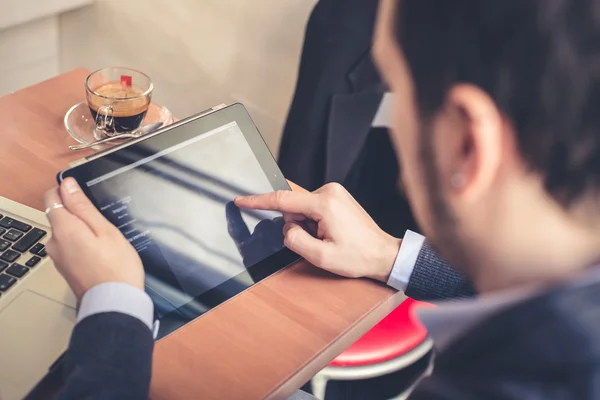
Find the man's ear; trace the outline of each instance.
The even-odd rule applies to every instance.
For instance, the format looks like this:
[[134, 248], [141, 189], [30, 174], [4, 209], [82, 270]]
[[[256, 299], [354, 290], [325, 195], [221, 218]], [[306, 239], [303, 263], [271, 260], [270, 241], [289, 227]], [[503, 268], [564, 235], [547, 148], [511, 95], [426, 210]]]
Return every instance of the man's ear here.
[[451, 143], [447, 143], [451, 154], [445, 155], [445, 177], [449, 182], [452, 192], [470, 201], [478, 201], [491, 185], [497, 175], [501, 161], [503, 149], [504, 121], [502, 116], [495, 103], [489, 95], [481, 89], [473, 85], [467, 84], [458, 84], [451, 88], [447, 95], [445, 107], [452, 115], [454, 130]]

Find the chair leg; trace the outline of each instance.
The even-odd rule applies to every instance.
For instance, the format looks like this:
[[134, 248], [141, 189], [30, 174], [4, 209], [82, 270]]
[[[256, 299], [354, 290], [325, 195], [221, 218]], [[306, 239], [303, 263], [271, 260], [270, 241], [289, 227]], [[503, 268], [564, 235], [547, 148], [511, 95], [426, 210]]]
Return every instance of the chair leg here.
[[313, 396], [320, 400], [325, 400], [325, 396], [327, 383], [328, 380], [327, 377], [320, 373], [312, 378], [311, 382], [312, 386]]
[[407, 390], [390, 400], [407, 400], [412, 392], [416, 387], [423, 379], [428, 377], [432, 375], [434, 365], [433, 356], [430, 356], [429, 361], [427, 367], [423, 372]]

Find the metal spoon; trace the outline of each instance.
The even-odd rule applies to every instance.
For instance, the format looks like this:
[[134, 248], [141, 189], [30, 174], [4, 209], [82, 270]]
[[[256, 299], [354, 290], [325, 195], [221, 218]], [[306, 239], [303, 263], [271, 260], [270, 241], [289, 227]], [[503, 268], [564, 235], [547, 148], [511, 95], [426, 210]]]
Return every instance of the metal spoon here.
[[131, 138], [138, 138], [149, 133], [154, 131], [161, 127], [164, 124], [161, 122], [151, 124], [147, 125], [129, 133], [125, 133], [105, 138], [92, 142], [86, 144], [74, 145], [69, 146], [69, 149], [74, 150], [80, 150], [89, 148], [101, 144], [109, 142], [115, 140]]

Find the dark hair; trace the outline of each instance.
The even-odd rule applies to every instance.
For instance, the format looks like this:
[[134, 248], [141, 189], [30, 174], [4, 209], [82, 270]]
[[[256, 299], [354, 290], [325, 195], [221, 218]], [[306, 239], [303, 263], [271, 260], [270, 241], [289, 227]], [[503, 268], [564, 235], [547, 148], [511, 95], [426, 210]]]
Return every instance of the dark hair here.
[[471, 83], [483, 89], [492, 97], [503, 114], [511, 120], [515, 128], [520, 152], [531, 167], [544, 176], [546, 190], [565, 207], [591, 190], [600, 190], [600, 0], [399, 0], [396, 33], [414, 80], [417, 104], [422, 118], [431, 118], [441, 107], [449, 89], [456, 83]]

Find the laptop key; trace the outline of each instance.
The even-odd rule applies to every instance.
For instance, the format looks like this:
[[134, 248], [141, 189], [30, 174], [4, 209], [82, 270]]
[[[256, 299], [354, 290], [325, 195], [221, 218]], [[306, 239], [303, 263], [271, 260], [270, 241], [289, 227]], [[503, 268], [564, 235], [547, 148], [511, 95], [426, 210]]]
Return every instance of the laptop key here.
[[2, 237], [10, 241], [16, 241], [21, 238], [24, 234], [24, 233], [14, 229], [12, 229]]
[[17, 279], [11, 276], [4, 274], [0, 274], [0, 291], [4, 292], [8, 290], [17, 280]]
[[9, 264], [3, 261], [0, 261], [0, 272], [3, 272], [9, 265]]
[[0, 257], [0, 259], [9, 262], [13, 262], [17, 260], [20, 256], [21, 254], [15, 251], [11, 250], [7, 250], [7, 251], [3, 253]]
[[0, 252], [1, 252], [7, 249], [11, 244], [10, 242], [3, 240], [0, 239]]
[[20, 239], [17, 243], [13, 245], [13, 249], [21, 252], [25, 252], [33, 246], [37, 242], [46, 235], [46, 232], [42, 230], [37, 228], [33, 228], [33, 229]]
[[41, 249], [37, 254], [41, 257], [45, 257], [47, 256], [47, 252], [45, 247]]
[[[33, 256], [24, 264], [28, 267], [32, 267], [31, 268], [37, 265], [41, 260], [41, 258], [37, 256]], [[1, 268], [0, 271], [1, 273]]]
[[9, 217], [6, 217], [1, 220], [0, 221], [0, 227], [7, 228], [7, 229], [12, 228], [14, 228], [24, 232], [31, 230], [32, 226], [16, 220]]
[[21, 265], [15, 263], [6, 270], [6, 273], [18, 278], [22, 278], [25, 274], [29, 272], [28, 268]]
[[0, 235], [3, 235], [6, 231], [6, 229], [4, 228], [0, 228]]
[[37, 254], [44, 248], [44, 244], [40, 243], [38, 243], [30, 249], [30, 253], [38, 255]]

